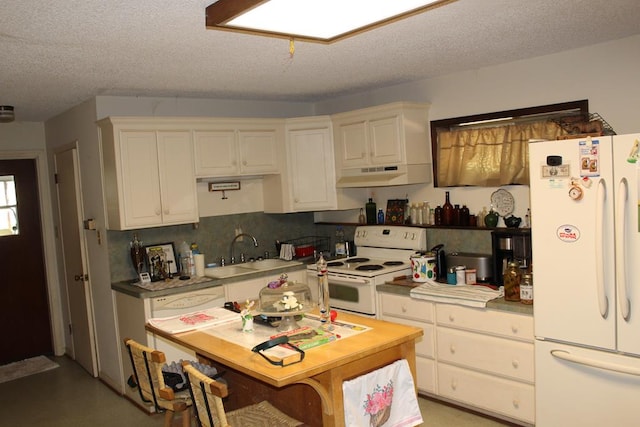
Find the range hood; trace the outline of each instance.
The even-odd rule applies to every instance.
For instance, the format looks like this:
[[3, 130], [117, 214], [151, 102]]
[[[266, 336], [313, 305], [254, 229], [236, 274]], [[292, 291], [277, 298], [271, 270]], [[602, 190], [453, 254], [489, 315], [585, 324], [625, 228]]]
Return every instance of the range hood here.
[[337, 188], [371, 187], [390, 186], [412, 184], [426, 184], [431, 182], [431, 177], [432, 165], [425, 162], [425, 164], [397, 165], [376, 166], [370, 167], [342, 169], [336, 184]]

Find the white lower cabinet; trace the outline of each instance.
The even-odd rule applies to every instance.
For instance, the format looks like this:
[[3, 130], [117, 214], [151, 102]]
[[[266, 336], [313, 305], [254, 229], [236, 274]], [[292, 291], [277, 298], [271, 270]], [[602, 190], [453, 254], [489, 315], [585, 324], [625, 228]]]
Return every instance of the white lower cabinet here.
[[423, 336], [416, 340], [416, 358], [417, 384], [418, 390], [429, 393], [435, 394], [436, 390], [436, 374], [434, 333], [435, 329], [433, 323], [435, 319], [434, 304], [430, 302], [417, 300], [402, 296], [390, 294], [378, 294], [380, 301], [380, 305], [382, 314], [381, 318], [384, 320], [408, 325], [418, 327], [423, 329]]
[[472, 409], [520, 423], [533, 424], [535, 419], [534, 352], [533, 317], [529, 315], [495, 310], [472, 308], [450, 304], [445, 304], [413, 299], [407, 296], [382, 292], [378, 294], [382, 319], [424, 328], [424, 335], [416, 344], [417, 385], [419, 390]]

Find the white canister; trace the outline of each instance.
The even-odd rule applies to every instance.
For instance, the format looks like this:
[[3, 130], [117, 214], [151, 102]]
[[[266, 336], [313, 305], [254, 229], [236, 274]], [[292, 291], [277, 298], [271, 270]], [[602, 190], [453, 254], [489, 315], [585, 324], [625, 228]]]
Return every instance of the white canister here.
[[466, 283], [466, 267], [461, 265], [462, 266], [457, 266], [455, 267], [456, 275], [456, 285], [465, 285]]
[[415, 282], [426, 282], [428, 279], [435, 280], [436, 276], [436, 271], [435, 273], [436, 266], [435, 257], [432, 252], [426, 254], [414, 255], [410, 257], [411, 264], [412, 270], [412, 280]]

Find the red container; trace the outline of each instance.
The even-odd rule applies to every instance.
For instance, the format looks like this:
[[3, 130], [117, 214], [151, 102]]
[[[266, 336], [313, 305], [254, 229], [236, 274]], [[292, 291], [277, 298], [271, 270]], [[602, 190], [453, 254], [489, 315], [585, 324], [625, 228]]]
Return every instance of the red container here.
[[304, 245], [300, 246], [295, 247], [295, 254], [296, 258], [302, 258], [312, 256], [314, 253], [315, 247], [312, 245]]

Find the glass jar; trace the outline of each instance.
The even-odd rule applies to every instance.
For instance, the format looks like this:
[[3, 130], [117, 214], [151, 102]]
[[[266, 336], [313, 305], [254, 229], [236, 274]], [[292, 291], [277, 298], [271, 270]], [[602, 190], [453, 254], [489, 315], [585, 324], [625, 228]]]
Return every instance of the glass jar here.
[[520, 287], [520, 297], [521, 303], [529, 305], [533, 304], [533, 283], [532, 274], [528, 273], [522, 275], [522, 281]]
[[504, 273], [503, 277], [504, 291], [504, 299], [507, 301], [513, 301], [518, 302], [521, 300], [520, 295], [520, 287], [522, 278], [522, 274], [519, 268], [519, 263], [512, 261], [508, 263], [507, 268]]

